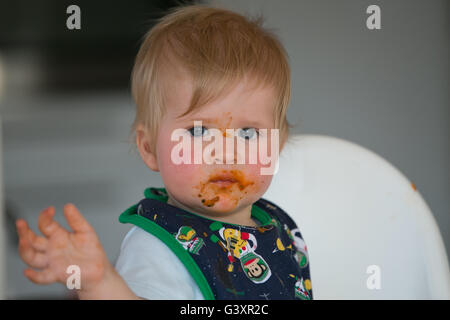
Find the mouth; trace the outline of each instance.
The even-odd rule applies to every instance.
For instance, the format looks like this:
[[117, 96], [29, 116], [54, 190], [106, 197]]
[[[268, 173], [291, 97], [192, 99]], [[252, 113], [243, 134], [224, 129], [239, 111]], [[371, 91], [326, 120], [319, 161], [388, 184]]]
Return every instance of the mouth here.
[[243, 172], [239, 170], [221, 170], [210, 174], [207, 180], [204, 180], [199, 186], [199, 191], [198, 196], [204, 206], [209, 207], [215, 206], [220, 208], [224, 208], [231, 205], [236, 206], [240, 200], [242, 200], [246, 195], [255, 191], [255, 187], [245, 190], [248, 186], [253, 186], [255, 183], [247, 178]]
[[232, 185], [237, 182], [225, 181], [216, 181], [212, 182], [212, 183], [221, 187], [227, 187]]
[[230, 174], [222, 174], [214, 176], [208, 180], [209, 183], [213, 183], [222, 186], [228, 186], [238, 182], [238, 180], [234, 178], [234, 176]]

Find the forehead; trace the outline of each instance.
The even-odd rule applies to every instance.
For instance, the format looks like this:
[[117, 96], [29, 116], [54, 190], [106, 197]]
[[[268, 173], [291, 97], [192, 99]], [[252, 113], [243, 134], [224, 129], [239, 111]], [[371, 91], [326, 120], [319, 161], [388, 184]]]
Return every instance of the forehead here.
[[226, 122], [230, 123], [243, 122], [250, 122], [261, 127], [272, 127], [274, 119], [274, 110], [276, 102], [274, 89], [270, 87], [255, 87], [254, 83], [250, 83], [245, 80], [241, 81], [227, 92], [220, 97], [197, 109], [181, 117], [180, 116], [187, 111], [193, 94], [192, 89], [192, 82], [185, 78], [177, 80], [173, 87], [173, 91], [169, 96], [167, 100], [167, 113], [169, 118], [173, 121], [179, 123], [187, 122], [197, 120], [202, 120], [206, 122]]

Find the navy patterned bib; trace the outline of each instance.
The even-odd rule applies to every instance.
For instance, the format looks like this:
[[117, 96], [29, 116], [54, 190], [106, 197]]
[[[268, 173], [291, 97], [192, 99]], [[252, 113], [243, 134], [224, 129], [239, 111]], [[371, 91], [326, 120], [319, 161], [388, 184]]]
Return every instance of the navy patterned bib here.
[[167, 203], [168, 196], [164, 188], [149, 188], [144, 191], [145, 198], [122, 213], [119, 219], [120, 223], [131, 223], [153, 234], [166, 244], [178, 257], [190, 273], [198, 285], [205, 299], [247, 299], [251, 300], [266, 299], [295, 299], [308, 300], [313, 299], [307, 249], [300, 232], [293, 220], [281, 209], [273, 203], [262, 198], [252, 205], [252, 218], [260, 223], [258, 227], [241, 226], [209, 219], [168, 204]]

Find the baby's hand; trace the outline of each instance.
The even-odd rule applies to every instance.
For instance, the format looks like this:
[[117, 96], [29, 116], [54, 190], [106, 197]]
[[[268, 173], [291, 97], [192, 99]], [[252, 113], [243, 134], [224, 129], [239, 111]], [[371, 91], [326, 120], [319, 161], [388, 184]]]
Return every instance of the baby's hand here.
[[55, 207], [50, 207], [42, 211], [38, 220], [38, 226], [44, 237], [36, 235], [28, 226], [25, 220], [21, 219], [15, 221], [19, 238], [19, 255], [29, 267], [24, 272], [25, 276], [34, 283], [41, 284], [49, 284], [55, 282], [66, 284], [66, 278], [71, 275], [65, 272], [69, 265], [77, 265], [81, 272], [81, 290], [87, 290], [94, 287], [107, 277], [109, 272], [113, 269], [107, 258], [106, 254], [94, 230], [73, 204], [65, 204], [64, 209], [64, 215], [73, 232], [69, 232], [57, 223], [53, 218], [55, 211]]

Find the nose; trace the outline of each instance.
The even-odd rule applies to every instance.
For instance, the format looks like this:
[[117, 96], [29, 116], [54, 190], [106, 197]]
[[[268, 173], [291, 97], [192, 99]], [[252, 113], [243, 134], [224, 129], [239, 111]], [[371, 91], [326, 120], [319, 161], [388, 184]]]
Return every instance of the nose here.
[[245, 160], [245, 148], [243, 152], [237, 148], [237, 140], [233, 133], [229, 132], [224, 132], [222, 136], [222, 148], [214, 148], [212, 156], [213, 163], [218, 164], [243, 164]]

